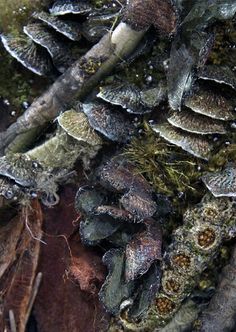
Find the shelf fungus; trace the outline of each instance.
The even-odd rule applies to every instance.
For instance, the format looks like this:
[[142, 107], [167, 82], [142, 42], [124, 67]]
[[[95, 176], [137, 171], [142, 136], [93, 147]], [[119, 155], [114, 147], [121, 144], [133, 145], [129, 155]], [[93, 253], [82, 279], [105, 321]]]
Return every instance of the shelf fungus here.
[[174, 110], [180, 109], [185, 95], [189, 93], [196, 78], [196, 72], [201, 72], [205, 64], [214, 43], [214, 39], [213, 34], [209, 31], [212, 24], [216, 22], [233, 18], [236, 11], [236, 7], [234, 1], [223, 1], [219, 2], [215, 1], [210, 4], [203, 1], [196, 1], [191, 7], [181, 24], [180, 30], [172, 44], [170, 54], [167, 71], [168, 95], [169, 106]]
[[[199, 74], [198, 80], [196, 84], [189, 94], [184, 98], [182, 108], [178, 111], [170, 111], [164, 116], [156, 121], [157, 123], [151, 125], [152, 129], [167, 141], [180, 147], [192, 155], [208, 161], [213, 152], [217, 147], [216, 140], [224, 140], [229, 131], [230, 126], [236, 118], [235, 106], [236, 104], [236, 97], [234, 87], [234, 83], [231, 70], [224, 71], [224, 67], [219, 69], [214, 76], [214, 66], [210, 66], [209, 71], [207, 65], [203, 74]], [[220, 80], [219, 74], [222, 74], [222, 79]], [[216, 91], [216, 84], [218, 88]]]
[[39, 76], [45, 75], [49, 75], [53, 70], [53, 65], [50, 57], [44, 49], [39, 49], [34, 42], [27, 38], [17, 37], [13, 37], [10, 35], [1, 35], [1, 40], [4, 46], [9, 53], [18, 61], [24, 66], [36, 74], [41, 75]]
[[57, 16], [69, 14], [84, 14], [89, 13], [92, 9], [92, 8], [88, 1], [80, 0], [71, 0], [67, 1], [61, 0], [57, 0], [53, 3], [52, 7], [49, 10], [51, 14]]
[[105, 101], [110, 103], [114, 105], [118, 105], [125, 109], [128, 113], [139, 114], [143, 114], [152, 112], [153, 108], [159, 105], [161, 101], [163, 101], [166, 95], [166, 90], [165, 83], [161, 81], [158, 86], [150, 89], [142, 90], [134, 85], [130, 84], [116, 85], [101, 87], [98, 95], [97, 96]]
[[[209, 173], [215, 167], [212, 155], [228, 142], [235, 141], [236, 101], [236, 80], [233, 70], [224, 63], [221, 67], [206, 63], [214, 43], [213, 31], [218, 27], [212, 23], [233, 17], [236, 10], [235, 1], [198, 1], [193, 4], [186, 1], [158, 0], [101, 1], [55, 0], [45, 12], [33, 13], [29, 23], [25, 26], [21, 37], [1, 35], [2, 42], [7, 51], [27, 68], [39, 75], [47, 75], [53, 78], [60, 75], [44, 94], [32, 103], [23, 114], [0, 135], [0, 153], [5, 155], [0, 158], [0, 195], [9, 200], [22, 202], [37, 197], [47, 206], [53, 206], [59, 202], [58, 188], [73, 172], [77, 160], [82, 161], [81, 166], [86, 172], [87, 185], [79, 188], [75, 198], [75, 209], [80, 214], [79, 234], [84, 245], [97, 246], [104, 252], [103, 261], [107, 268], [108, 273], [99, 293], [99, 297], [106, 310], [117, 318], [125, 329], [142, 332], [159, 330], [177, 314], [172, 322], [178, 325], [178, 311], [196, 286], [200, 276], [215, 258], [224, 242], [236, 237], [236, 167], [231, 158], [221, 163], [222, 169]], [[140, 51], [142, 42], [148, 44], [148, 56], [138, 58], [138, 68], [131, 67], [128, 61], [133, 60]], [[41, 128], [54, 121], [53, 126], [41, 135], [37, 145], [25, 152]], [[214, 317], [216, 313], [208, 311], [199, 318], [207, 326], [207, 316]], [[201, 177], [208, 191], [198, 191]], [[160, 38], [153, 37], [156, 28]], [[114, 76], [108, 77], [109, 73], [115, 69]], [[169, 232], [170, 228], [174, 230], [171, 239]], [[199, 308], [192, 308], [195, 316]], [[139, 81], [145, 74], [146, 82]], [[147, 39], [143, 38], [150, 27]], [[220, 296], [216, 294], [216, 304]]]
[[174, 127], [167, 123], [155, 124], [151, 126], [153, 130], [166, 140], [171, 143], [176, 145], [180, 147], [184, 150], [195, 156], [205, 160], [208, 160], [213, 149], [213, 144], [207, 138], [194, 134], [190, 133]]
[[204, 183], [210, 192], [216, 197], [236, 197], [236, 165], [234, 164], [230, 164], [220, 171], [211, 173], [209, 173], [203, 176], [202, 179]]
[[191, 133], [203, 135], [214, 134], [226, 134], [227, 132], [226, 127], [224, 123], [220, 121], [214, 120], [208, 117], [201, 115], [194, 114], [194, 113], [189, 110], [184, 109], [178, 112], [175, 112], [167, 119], [169, 123], [173, 126], [181, 129]]
[[81, 38], [80, 24], [78, 22], [70, 20], [62, 20], [56, 17], [49, 14], [49, 13], [45, 12], [41, 11], [43, 12], [37, 12], [33, 13], [32, 17], [47, 24], [50, 28], [51, 27], [57, 31], [71, 40], [75, 41], [79, 41]]
[[135, 128], [133, 124], [129, 119], [129, 118], [117, 110], [112, 109], [106, 105], [101, 103], [89, 103], [87, 104], [83, 104], [82, 110], [86, 115], [88, 119], [90, 126], [95, 130], [101, 133], [107, 138], [112, 141], [123, 143], [128, 142], [135, 131]]
[[56, 33], [42, 23], [40, 22], [38, 23], [30, 23], [24, 26], [23, 30], [25, 34], [37, 44], [41, 46], [47, 50], [52, 59], [53, 63], [58, 70], [62, 73], [73, 63], [72, 51], [71, 46], [69, 42], [60, 40], [60, 36], [58, 37]]
[[236, 119], [236, 114], [234, 110], [235, 106], [235, 100], [231, 99], [225, 97], [219, 93], [215, 93], [211, 91], [203, 89], [199, 89], [198, 91], [195, 91], [193, 95], [186, 98], [185, 102], [184, 102], [186, 106], [193, 110], [194, 112], [202, 114], [214, 119], [225, 121], [231, 121]]
[[[49, 206], [57, 204], [59, 200], [59, 196], [57, 195], [58, 185], [64, 181], [69, 175], [73, 166], [77, 159], [81, 159], [84, 163], [84, 167], [87, 168], [91, 159], [95, 157], [97, 153], [100, 149], [103, 143], [102, 139], [90, 126], [85, 114], [81, 112], [80, 113], [73, 110], [70, 110], [65, 112], [58, 117], [58, 128], [56, 134], [44, 143], [22, 154], [9, 154], [0, 158], [0, 175], [12, 181], [12, 188], [16, 191], [16, 184], [25, 193], [25, 197], [32, 198], [39, 196], [44, 204]], [[5, 189], [5, 184], [2, 187], [2, 195], [6, 197], [7, 193]]]
[[224, 85], [226, 85], [236, 90], [236, 81], [235, 74], [230, 67], [226, 66], [208, 65], [207, 66], [206, 65], [201, 73], [200, 71], [199, 77], [204, 80], [208, 80], [217, 83]]
[[160, 328], [170, 320], [180, 307], [182, 302], [192, 291], [200, 274], [205, 270], [207, 266], [216, 256], [222, 242], [235, 236], [236, 218], [235, 201], [228, 198], [216, 198], [210, 194], [206, 194], [203, 198], [201, 202], [194, 207], [187, 210], [183, 217], [183, 225], [176, 229], [174, 233], [172, 242], [167, 249], [164, 255], [162, 266], [163, 276], [162, 276], [160, 289], [156, 297], [142, 321], [141, 322], [126, 318], [129, 316], [121, 315], [121, 319], [127, 328], [134, 331], [153, 331], [154, 328]]
[[90, 126], [88, 121], [86, 117], [83, 113], [74, 111], [75, 110], [65, 111], [62, 115], [61, 114], [58, 118], [58, 123], [61, 128], [70, 136], [79, 141], [84, 142], [92, 146], [99, 146], [103, 144], [102, 140], [99, 136]]

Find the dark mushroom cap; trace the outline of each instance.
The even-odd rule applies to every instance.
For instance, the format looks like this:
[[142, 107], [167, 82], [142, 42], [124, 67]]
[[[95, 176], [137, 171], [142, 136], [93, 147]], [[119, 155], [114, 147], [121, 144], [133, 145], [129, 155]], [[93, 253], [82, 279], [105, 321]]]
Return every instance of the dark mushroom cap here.
[[171, 0], [130, 0], [127, 6], [124, 11], [123, 17], [123, 21], [129, 24], [133, 29], [138, 30], [143, 30], [147, 28], [152, 24], [162, 33], [166, 35], [173, 34], [176, 30], [177, 25], [178, 17], [177, 11]]

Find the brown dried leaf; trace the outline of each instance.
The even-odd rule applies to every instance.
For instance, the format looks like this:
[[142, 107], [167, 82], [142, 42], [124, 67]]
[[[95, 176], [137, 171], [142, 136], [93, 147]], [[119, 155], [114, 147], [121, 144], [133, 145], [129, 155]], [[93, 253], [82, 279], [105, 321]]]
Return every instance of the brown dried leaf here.
[[43, 218], [41, 208], [39, 202], [36, 200], [32, 202], [31, 208], [23, 207], [20, 217], [14, 218], [6, 227], [4, 233], [2, 228], [1, 236], [6, 245], [4, 249], [6, 254], [3, 262], [2, 260], [2, 265], [0, 289], [1, 294], [3, 294], [2, 299], [0, 315], [0, 331], [12, 331], [15, 324], [17, 332], [24, 332], [26, 327], [34, 297], [34, 283], [38, 261], [40, 246], [40, 239], [42, 234], [41, 230]]

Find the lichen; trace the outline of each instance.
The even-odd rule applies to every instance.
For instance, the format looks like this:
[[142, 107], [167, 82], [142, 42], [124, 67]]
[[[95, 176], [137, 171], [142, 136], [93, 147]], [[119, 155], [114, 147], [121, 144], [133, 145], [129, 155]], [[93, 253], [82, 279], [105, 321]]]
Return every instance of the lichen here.
[[85, 72], [89, 75], [96, 73], [96, 72], [100, 67], [102, 63], [103, 62], [96, 58], [91, 58], [91, 57], [87, 60], [83, 58], [82, 58], [80, 62], [81, 68], [83, 68]]

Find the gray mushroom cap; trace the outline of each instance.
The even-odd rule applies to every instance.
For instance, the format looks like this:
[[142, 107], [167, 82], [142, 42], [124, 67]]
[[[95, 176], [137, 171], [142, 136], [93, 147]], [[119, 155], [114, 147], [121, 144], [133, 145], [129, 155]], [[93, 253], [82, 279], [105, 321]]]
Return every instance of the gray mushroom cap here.
[[30, 70], [36, 74], [41, 76], [45, 76], [53, 72], [53, 65], [51, 59], [49, 55], [45, 50], [40, 48], [29, 38], [25, 36], [19, 37], [14, 37], [10, 35], [5, 35], [1, 34], [1, 40], [6, 50], [18, 61], [25, 67]]
[[51, 14], [57, 16], [69, 14], [85, 14], [90, 12], [92, 8], [88, 2], [89, 1], [77, 0], [58, 0], [56, 1], [55, 1], [49, 11], [50, 11]]
[[63, 35], [70, 39], [74, 41], [76, 41], [80, 40], [81, 36], [80, 29], [80, 25], [78, 22], [67, 20], [63, 20], [57, 17], [51, 15], [46, 12], [40, 11], [42, 12], [36, 12], [32, 14], [33, 18], [37, 19], [43, 22]]

